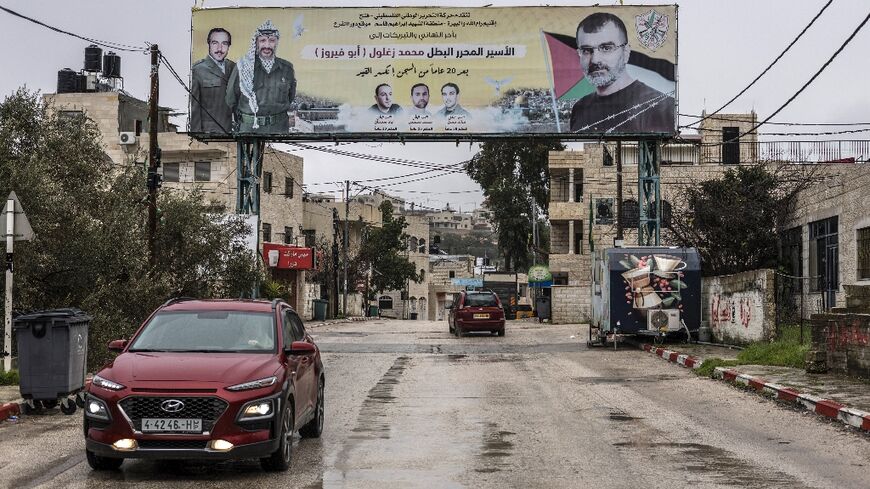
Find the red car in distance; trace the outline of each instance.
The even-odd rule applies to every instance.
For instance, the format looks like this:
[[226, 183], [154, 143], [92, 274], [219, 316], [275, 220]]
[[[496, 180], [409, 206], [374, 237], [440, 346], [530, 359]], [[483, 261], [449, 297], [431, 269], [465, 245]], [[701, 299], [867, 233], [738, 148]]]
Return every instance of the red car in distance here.
[[95, 470], [116, 469], [128, 458], [173, 459], [240, 459], [259, 458], [264, 470], [283, 471], [291, 465], [293, 432], [298, 431], [302, 437], [318, 438], [323, 430], [325, 374], [319, 351], [295, 311], [282, 300], [201, 300], [177, 299], [168, 302], [156, 310], [130, 339], [112, 341], [108, 348], [120, 352], [116, 359], [97, 372], [87, 390], [84, 413], [87, 463]]
[[505, 336], [505, 315], [500, 301], [497, 295], [491, 291], [461, 291], [451, 306], [448, 306], [448, 321], [449, 331], [457, 336], [462, 336], [469, 331], [486, 331], [501, 336]]

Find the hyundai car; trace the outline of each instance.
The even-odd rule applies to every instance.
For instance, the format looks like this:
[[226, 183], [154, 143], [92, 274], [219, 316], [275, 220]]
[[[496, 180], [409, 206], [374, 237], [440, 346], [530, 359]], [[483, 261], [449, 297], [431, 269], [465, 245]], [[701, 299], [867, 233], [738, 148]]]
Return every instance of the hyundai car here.
[[120, 354], [95, 374], [87, 389], [84, 414], [87, 462], [95, 470], [117, 469], [128, 458], [171, 459], [259, 459], [264, 470], [283, 471], [290, 467], [293, 434], [298, 431], [301, 437], [318, 438], [323, 430], [325, 373], [318, 348], [296, 312], [282, 300], [171, 300], [156, 310], [129, 340], [113, 340], [108, 348]]

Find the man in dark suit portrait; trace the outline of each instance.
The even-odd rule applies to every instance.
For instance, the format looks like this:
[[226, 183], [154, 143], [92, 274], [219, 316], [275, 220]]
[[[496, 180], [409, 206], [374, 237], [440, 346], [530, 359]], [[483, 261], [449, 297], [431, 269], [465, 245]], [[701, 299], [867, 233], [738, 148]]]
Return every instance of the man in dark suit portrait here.
[[231, 133], [232, 113], [225, 100], [227, 86], [230, 75], [236, 64], [227, 58], [231, 43], [231, 34], [223, 28], [218, 27], [211, 29], [207, 37], [209, 56], [192, 64], [190, 131], [205, 133]]

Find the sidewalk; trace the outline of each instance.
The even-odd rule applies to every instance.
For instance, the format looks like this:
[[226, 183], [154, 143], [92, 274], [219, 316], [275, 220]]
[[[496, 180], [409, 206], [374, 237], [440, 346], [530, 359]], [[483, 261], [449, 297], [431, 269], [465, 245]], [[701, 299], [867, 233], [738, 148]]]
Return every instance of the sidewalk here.
[[[870, 382], [832, 374], [808, 374], [805, 370], [787, 367], [752, 365], [739, 365], [734, 367], [717, 367], [714, 373], [714, 377], [721, 380], [753, 388], [761, 393], [777, 399], [870, 432]], [[643, 349], [664, 359], [688, 368], [699, 368], [705, 358], [735, 359], [739, 350], [720, 347], [692, 344], [657, 346], [644, 344]]]

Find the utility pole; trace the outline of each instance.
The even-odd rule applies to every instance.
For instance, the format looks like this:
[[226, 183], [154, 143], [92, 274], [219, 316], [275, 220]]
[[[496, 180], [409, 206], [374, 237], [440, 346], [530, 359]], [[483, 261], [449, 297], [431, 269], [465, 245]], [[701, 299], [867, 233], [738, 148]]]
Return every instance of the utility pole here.
[[617, 141], [616, 145], [616, 183], [617, 187], [616, 196], [617, 201], [616, 210], [617, 215], [616, 218], [617, 225], [616, 236], [614, 245], [618, 247], [622, 247], [624, 242], [623, 229], [623, 205], [622, 182], [622, 156], [621, 141]]
[[332, 313], [333, 317], [337, 315], [339, 299], [339, 284], [338, 277], [339, 255], [338, 234], [339, 236], [339, 217], [337, 208], [333, 207], [332, 209], [333, 227], [333, 234], [332, 257], [333, 263], [331, 276], [331, 296], [330, 305], [332, 309]]
[[343, 293], [343, 304], [342, 308], [344, 316], [347, 317], [348, 279], [348, 247], [349, 241], [348, 237], [349, 231], [349, 209], [350, 181], [345, 179], [345, 214], [343, 240], [343, 284], [344, 288]]
[[159, 183], [157, 173], [158, 163], [158, 143], [157, 139], [158, 125], [159, 78], [158, 77], [159, 53], [158, 44], [152, 44], [150, 49], [151, 59], [151, 71], [150, 75], [151, 87], [149, 102], [149, 165], [147, 175], [148, 197], [148, 233], [149, 265], [153, 268], [156, 264], [157, 194]]

